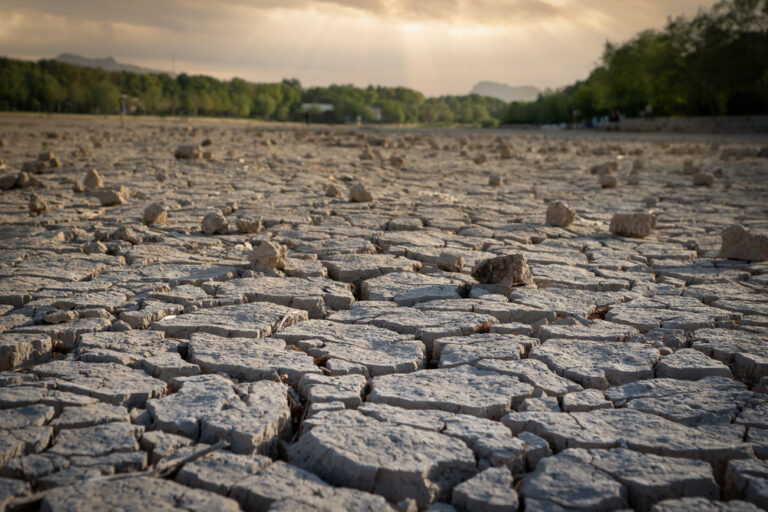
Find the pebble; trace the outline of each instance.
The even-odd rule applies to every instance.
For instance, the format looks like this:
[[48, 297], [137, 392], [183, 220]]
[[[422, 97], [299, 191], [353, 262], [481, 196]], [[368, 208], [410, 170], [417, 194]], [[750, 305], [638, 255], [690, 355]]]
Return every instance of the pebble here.
[[167, 210], [165, 207], [158, 203], [152, 203], [145, 208], [143, 216], [143, 220], [145, 224], [150, 225], [165, 223], [168, 219]]
[[546, 212], [546, 223], [553, 226], [562, 227], [567, 227], [571, 225], [575, 219], [576, 215], [576, 211], [563, 201], [558, 201], [549, 202]]

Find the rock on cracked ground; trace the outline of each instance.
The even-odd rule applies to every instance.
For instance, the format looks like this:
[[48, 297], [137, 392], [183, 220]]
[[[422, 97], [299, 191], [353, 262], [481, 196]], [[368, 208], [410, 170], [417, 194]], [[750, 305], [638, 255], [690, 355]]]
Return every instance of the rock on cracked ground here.
[[0, 152], [0, 510], [297, 510], [742, 511], [768, 507], [768, 186], [768, 150], [750, 138], [680, 136], [261, 125], [221, 121], [132, 119], [124, 130], [113, 119], [3, 116]]

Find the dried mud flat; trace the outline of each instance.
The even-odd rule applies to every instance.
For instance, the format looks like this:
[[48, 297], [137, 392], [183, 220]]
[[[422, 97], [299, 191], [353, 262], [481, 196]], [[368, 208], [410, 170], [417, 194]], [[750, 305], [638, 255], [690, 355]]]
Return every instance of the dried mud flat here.
[[115, 118], [3, 116], [0, 123], [0, 468], [0, 508], [59, 510], [482, 510], [569, 511], [574, 510], [737, 511], [768, 507], [768, 265], [765, 261], [768, 221], [768, 151], [759, 139], [268, 125], [226, 121], [130, 119], [122, 129]]

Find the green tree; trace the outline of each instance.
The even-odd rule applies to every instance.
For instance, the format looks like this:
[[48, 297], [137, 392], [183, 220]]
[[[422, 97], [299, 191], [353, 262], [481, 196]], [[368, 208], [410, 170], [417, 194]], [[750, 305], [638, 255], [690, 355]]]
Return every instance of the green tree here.
[[255, 116], [264, 119], [269, 119], [274, 114], [277, 107], [277, 103], [273, 97], [265, 93], [261, 93], [256, 96], [253, 103], [253, 107], [252, 111]]
[[95, 84], [91, 90], [90, 99], [90, 104], [91, 108], [96, 110], [97, 113], [108, 114], [113, 113], [118, 109], [120, 93], [116, 86], [110, 82], [106, 81], [102, 81]]

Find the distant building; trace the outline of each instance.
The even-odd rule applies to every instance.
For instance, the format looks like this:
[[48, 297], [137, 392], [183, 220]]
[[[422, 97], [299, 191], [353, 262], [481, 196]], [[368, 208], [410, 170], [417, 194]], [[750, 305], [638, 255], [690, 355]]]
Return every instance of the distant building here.
[[301, 112], [319, 112], [323, 113], [328, 112], [332, 112], [334, 109], [334, 105], [325, 103], [301, 103]]

